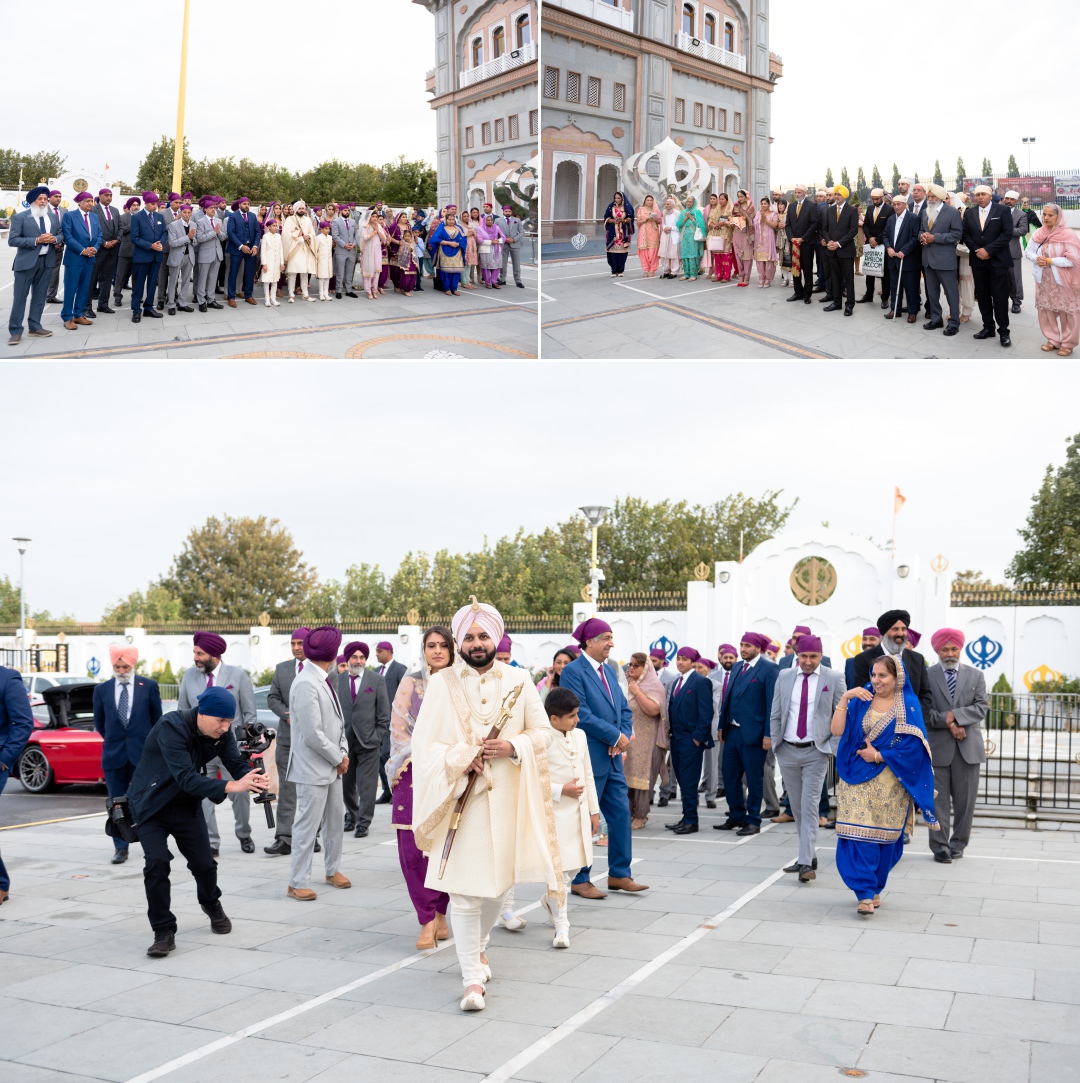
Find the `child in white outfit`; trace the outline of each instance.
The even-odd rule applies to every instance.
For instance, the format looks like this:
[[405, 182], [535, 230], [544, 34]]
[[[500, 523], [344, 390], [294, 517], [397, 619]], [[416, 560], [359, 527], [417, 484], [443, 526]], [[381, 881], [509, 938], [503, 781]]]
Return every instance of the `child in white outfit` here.
[[[570, 894], [570, 883], [582, 868], [592, 864], [592, 837], [599, 829], [599, 806], [586, 736], [577, 730], [579, 699], [571, 690], [556, 686], [548, 693], [544, 706], [556, 735], [547, 752], [556, 828], [562, 861], [566, 900]], [[556, 896], [546, 893], [541, 901], [555, 927], [553, 947], [569, 948], [569, 925], [566, 902], [559, 907]]]
[[264, 289], [266, 307], [281, 305], [276, 298], [276, 284], [285, 268], [282, 243], [278, 230], [278, 222], [271, 216], [267, 222], [266, 229], [261, 241], [259, 253], [262, 270], [261, 279]]
[[329, 283], [333, 275], [333, 242], [330, 236], [331, 223], [323, 219], [319, 224], [319, 234], [316, 238], [315, 251], [317, 267], [316, 273], [319, 287], [319, 299], [323, 301], [330, 301], [330, 295]]

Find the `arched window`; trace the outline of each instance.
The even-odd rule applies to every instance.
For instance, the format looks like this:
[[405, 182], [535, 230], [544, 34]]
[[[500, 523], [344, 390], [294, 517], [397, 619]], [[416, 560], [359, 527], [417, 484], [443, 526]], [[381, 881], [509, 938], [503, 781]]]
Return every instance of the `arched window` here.
[[704, 28], [703, 26], [704, 40], [711, 45], [716, 45], [716, 20], [714, 15], [710, 14], [706, 14], [704, 18]]
[[505, 29], [502, 25], [494, 29], [492, 35], [492, 58], [497, 60], [505, 51], [506, 44], [505, 41]]
[[724, 25], [724, 49], [730, 52], [735, 52], [735, 39], [734, 28], [731, 23], [727, 22]]
[[516, 20], [516, 47], [520, 49], [529, 44], [531, 40], [531, 21], [530, 14], [526, 13]]
[[694, 5], [685, 2], [682, 9], [682, 31], [692, 37], [695, 36], [695, 26], [696, 22]]
[[477, 37], [472, 41], [471, 48], [471, 67], [475, 68], [483, 64], [484, 60], [483, 41], [482, 37]]

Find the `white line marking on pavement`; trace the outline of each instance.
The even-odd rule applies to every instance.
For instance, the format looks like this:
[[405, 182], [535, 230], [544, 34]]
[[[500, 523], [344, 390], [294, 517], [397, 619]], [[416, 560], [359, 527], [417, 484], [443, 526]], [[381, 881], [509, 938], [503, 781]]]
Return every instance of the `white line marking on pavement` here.
[[778, 869], [727, 907], [669, 948], [641, 967], [618, 985], [583, 1008], [565, 1022], [538, 1040], [484, 1078], [481, 1083], [504, 1083], [586, 1023], [633, 990], [647, 978], [687, 950], [754, 899], [783, 876], [783, 869]]
[[[998, 861], [1002, 860], [1009, 861], [1018, 861], [1063, 864], [1080, 864], [1080, 860], [1057, 859], [1042, 857], [1022, 857], [998, 855], [978, 854], [965, 853], [963, 860], [971, 858], [977, 859]], [[932, 851], [910, 851], [905, 851], [905, 856], [930, 856]]]
[[585, 277], [590, 277], [609, 276], [609, 271], [599, 271], [576, 275], [570, 275], [554, 276], [549, 269], [545, 273], [545, 280], [551, 275], [551, 281], [561, 281]]
[[693, 290], [685, 290], [679, 293], [666, 295], [657, 294], [640, 288], [631, 286], [623, 282], [617, 282], [616, 285], [620, 288], [631, 290], [663, 301], [672, 302], [682, 297], [699, 297], [708, 292], [725, 287], [728, 283], [720, 283], [705, 288]]

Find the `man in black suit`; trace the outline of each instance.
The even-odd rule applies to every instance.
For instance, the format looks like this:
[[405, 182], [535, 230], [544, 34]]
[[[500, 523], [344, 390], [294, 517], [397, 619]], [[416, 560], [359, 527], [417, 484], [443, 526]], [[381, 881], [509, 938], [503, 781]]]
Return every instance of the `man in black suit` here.
[[904, 668], [907, 682], [920, 703], [925, 721], [931, 709], [931, 692], [927, 677], [927, 667], [922, 655], [904, 647], [910, 626], [910, 615], [908, 611], [897, 609], [888, 611], [878, 618], [877, 627], [883, 638], [878, 645], [862, 652], [853, 659], [854, 688], [863, 686], [870, 680], [870, 672], [874, 661], [886, 653], [900, 657]]
[[338, 698], [343, 709], [348, 750], [348, 766], [343, 781], [343, 793], [345, 808], [345, 830], [353, 829], [356, 838], [366, 837], [373, 817], [383, 735], [389, 734], [390, 716], [390, 702], [384, 677], [367, 668], [368, 652], [366, 645], [358, 641], [347, 644], [342, 652], [348, 663], [347, 671], [336, 676]]
[[827, 260], [830, 281], [829, 294], [833, 302], [824, 311], [844, 310], [844, 315], [849, 317], [853, 314], [855, 302], [854, 261], [856, 252], [854, 240], [859, 228], [857, 209], [847, 202], [850, 192], [844, 185], [837, 185], [834, 190], [834, 204], [825, 214], [825, 233]]
[[[406, 667], [394, 659], [393, 645], [388, 641], [380, 641], [376, 646], [377, 673], [384, 680], [389, 701], [392, 705], [402, 678], [406, 675]], [[381, 791], [378, 803], [389, 803], [391, 799], [390, 785], [385, 772], [385, 767], [391, 752], [389, 732], [388, 726], [383, 736], [380, 760], [379, 775]]]
[[[863, 226], [864, 236], [867, 246], [877, 248], [884, 243], [884, 235], [889, 221], [893, 213], [891, 202], [885, 200], [883, 189], [873, 188], [870, 203], [867, 207]], [[889, 263], [886, 259], [884, 274], [881, 279], [882, 285], [881, 308], [886, 308], [888, 304], [887, 299], [890, 293]], [[874, 298], [874, 276], [866, 274], [866, 290], [864, 296], [857, 299], [856, 303], [865, 303], [872, 302]]]
[[826, 303], [830, 300], [829, 293], [829, 278], [827, 273], [825, 241], [824, 233], [826, 212], [831, 208], [834, 198], [833, 188], [817, 189], [815, 196], [815, 204], [818, 216], [818, 233], [815, 245], [815, 255], [817, 267], [813, 293], [824, 293], [825, 297], [819, 299], [819, 303]]
[[113, 196], [111, 189], [104, 188], [99, 191], [99, 196], [94, 208], [101, 224], [103, 240], [95, 258], [86, 308], [83, 315], [88, 318], [94, 318], [93, 305], [96, 298], [98, 312], [112, 314], [115, 310], [109, 307], [109, 300], [117, 265], [120, 240], [120, 212], [111, 207]]
[[1014, 230], [1013, 216], [1009, 207], [992, 204], [992, 189], [984, 184], [972, 190], [976, 206], [968, 209], [963, 218], [963, 244], [970, 249], [970, 263], [976, 295], [984, 328], [973, 336], [977, 339], [994, 338], [996, 324], [1002, 348], [1011, 346], [1009, 330], [1009, 272], [1012, 266], [1010, 246]]
[[278, 796], [274, 844], [264, 847], [264, 852], [272, 856], [291, 856], [292, 827], [296, 808], [296, 795], [295, 784], [287, 780], [288, 763], [291, 747], [291, 734], [289, 700], [292, 683], [305, 666], [304, 639], [311, 631], [305, 626], [293, 631], [291, 638], [291, 659], [278, 663], [267, 698], [267, 707], [280, 719], [274, 746], [275, 762], [278, 772]]
[[919, 219], [909, 210], [904, 196], [897, 194], [893, 200], [894, 214], [889, 220], [886, 230], [885, 239], [890, 266], [890, 307], [884, 318], [891, 319], [900, 314], [897, 310], [898, 293], [903, 290], [908, 323], [916, 322], [919, 305], [919, 286], [920, 264], [915, 254], [919, 247]]
[[792, 240], [801, 238], [800, 253], [800, 275], [793, 275], [792, 281], [794, 292], [787, 300], [792, 301], [802, 300], [807, 304], [811, 303], [812, 295], [814, 259], [819, 238], [820, 222], [816, 204], [808, 199], [806, 185], [795, 185], [794, 198], [787, 211], [787, 233]]

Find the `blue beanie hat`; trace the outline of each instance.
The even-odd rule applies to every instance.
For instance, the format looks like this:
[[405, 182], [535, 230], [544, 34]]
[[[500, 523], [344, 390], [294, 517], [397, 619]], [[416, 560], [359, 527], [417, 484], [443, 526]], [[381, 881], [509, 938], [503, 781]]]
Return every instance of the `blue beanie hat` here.
[[198, 713], [210, 717], [231, 719], [235, 717], [236, 711], [236, 700], [232, 693], [225, 688], [214, 686], [207, 689], [197, 698], [198, 708]]

